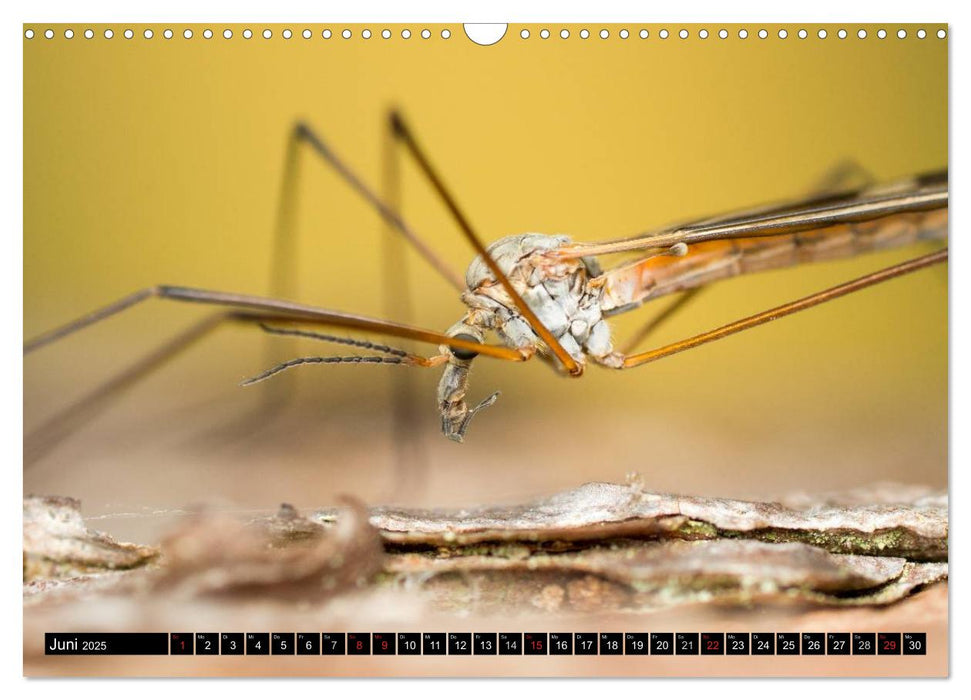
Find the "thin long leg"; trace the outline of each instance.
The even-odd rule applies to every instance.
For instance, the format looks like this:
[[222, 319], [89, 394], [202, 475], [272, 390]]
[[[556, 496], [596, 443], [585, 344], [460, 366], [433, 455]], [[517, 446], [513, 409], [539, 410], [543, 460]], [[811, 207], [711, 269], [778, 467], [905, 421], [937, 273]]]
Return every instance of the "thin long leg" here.
[[399, 232], [434, 269], [459, 292], [465, 289], [464, 280], [443, 261], [402, 218], [395, 208], [391, 206], [366, 185], [356, 174], [308, 124], [301, 122], [294, 127], [294, 138], [300, 143], [307, 143], [314, 152], [330, 164], [341, 177], [377, 211], [387, 224]]
[[[286, 299], [297, 297], [296, 262], [298, 250], [295, 219], [299, 197], [298, 183], [301, 166], [301, 154], [308, 146], [310, 152], [332, 168], [348, 185], [373, 207], [386, 223], [389, 229], [411, 244], [448, 283], [460, 291], [464, 288], [463, 281], [421, 238], [400, 216], [397, 206], [375, 194], [313, 128], [304, 122], [297, 122], [288, 133], [274, 237], [269, 290], [272, 297]], [[268, 406], [277, 407], [292, 394], [292, 386], [287, 382], [269, 383], [266, 395]], [[267, 343], [268, 358], [280, 350], [278, 344]]]
[[[274, 328], [265, 325], [266, 320], [280, 320], [278, 313], [264, 314], [254, 311], [240, 312], [223, 310], [208, 316], [163, 344], [98, 386], [82, 398], [61, 411], [24, 437], [24, 466], [31, 465], [81, 425], [108, 406], [110, 400], [227, 322], [260, 323], [269, 334], [297, 335], [340, 344], [348, 345], [379, 353], [383, 356], [340, 356], [301, 358], [300, 364], [318, 363], [339, 364], [362, 363], [378, 363], [433, 367], [445, 356], [428, 358], [385, 345], [363, 340], [345, 338], [295, 329]], [[297, 364], [293, 361], [275, 367], [244, 383], [254, 383]], [[138, 294], [125, 298], [128, 307], [135, 305]], [[116, 309], [121, 305], [115, 304], [108, 308]]]
[[[446, 281], [460, 291], [465, 287], [461, 277], [448, 267], [408, 225], [393, 208], [370, 190], [346, 163], [306, 123], [296, 123], [288, 135], [274, 237], [270, 276], [270, 288], [272, 297], [287, 298], [294, 296], [296, 278], [294, 266], [297, 250], [294, 219], [297, 206], [297, 182], [299, 174], [301, 145], [306, 144], [328, 164], [359, 194], [374, 207], [391, 229], [398, 233], [413, 246]], [[23, 349], [26, 354], [58, 340], [82, 328], [102, 320], [154, 296], [173, 298], [165, 293], [165, 288], [157, 287], [141, 290], [110, 305], [26, 342]], [[289, 388], [283, 383], [271, 383], [265, 397], [269, 405], [276, 406], [289, 395]], [[133, 381], [128, 372], [115, 377], [122, 385]], [[165, 355], [169, 348], [168, 344], [157, 351]], [[112, 394], [110, 380], [106, 385]]]
[[[297, 179], [299, 174], [301, 145], [306, 144], [327, 163], [359, 194], [374, 207], [391, 229], [400, 234], [456, 289], [464, 290], [464, 281], [433, 252], [403, 220], [394, 206], [390, 206], [367, 187], [342, 159], [307, 124], [297, 123], [288, 135], [271, 264], [270, 286], [274, 296], [291, 297], [295, 289], [294, 260], [297, 252], [294, 216], [297, 205]], [[240, 298], [233, 300], [233, 295], [212, 295], [206, 299], [207, 293], [161, 286], [141, 290], [63, 326], [29, 340], [24, 344], [24, 353], [28, 354], [88, 326], [108, 318], [149, 298], [155, 297], [220, 304], [232, 306], [241, 300], [249, 309], [253, 306]], [[76, 422], [85, 408], [101, 405], [105, 398], [121, 390], [161, 363], [160, 357], [169, 357], [182, 344], [176, 339], [162, 347], [142, 361], [111, 379], [87, 398], [56, 417], [48, 426], [63, 429]], [[272, 383], [266, 396], [267, 404], [276, 405], [290, 393], [284, 384]], [[441, 335], [424, 333], [426, 342], [449, 342]], [[384, 332], [395, 334], [394, 324], [380, 324]], [[321, 322], [320, 316], [308, 318], [301, 311], [298, 315], [305, 320]], [[37, 434], [52, 436], [57, 430], [42, 430]], [[368, 324], [363, 325], [353, 322], [352, 327], [367, 329]], [[334, 325], [346, 325], [342, 320], [334, 318]], [[467, 341], [459, 340], [452, 347], [462, 346]], [[499, 354], [512, 359], [504, 350], [499, 349]], [[409, 411], [399, 410], [399, 415], [412, 415]], [[264, 299], [256, 308], [266, 308]], [[486, 350], [483, 354], [496, 356], [493, 351]], [[416, 337], [414, 333], [406, 332], [409, 337]], [[49, 445], [57, 441], [50, 438]], [[272, 305], [277, 310], [281, 305]]]
[[[394, 478], [389, 500], [399, 501], [410, 496], [419, 494], [425, 483], [428, 470], [428, 456], [418, 428], [416, 400], [416, 376], [408, 371], [391, 374], [392, 457]], [[383, 267], [382, 284], [385, 293], [384, 311], [388, 318], [394, 318], [404, 323], [410, 323], [414, 317], [414, 308], [408, 276], [408, 258], [403, 254], [401, 237], [397, 236], [391, 226], [387, 225], [382, 240]], [[382, 131], [382, 196], [396, 212], [403, 212], [400, 147], [389, 120]]]
[[[298, 254], [298, 242], [296, 217], [299, 206], [299, 184], [301, 168], [301, 140], [295, 124], [287, 134], [282, 174], [278, 199], [270, 262], [269, 296], [289, 300], [298, 296], [297, 264]], [[267, 383], [262, 392], [262, 400], [259, 410], [260, 415], [273, 416], [280, 415], [282, 406], [294, 396], [294, 377], [285, 377], [281, 381]], [[278, 342], [268, 336], [264, 342], [264, 355], [267, 366], [274, 362], [278, 352], [285, 352], [290, 355], [296, 352], [296, 344], [291, 341]]]
[[227, 320], [226, 312], [217, 312], [193, 325], [98, 386], [82, 398], [62, 410], [24, 437], [24, 467], [30, 466], [66, 437], [72, 433], [84, 422], [91, 419], [108, 405], [109, 400], [192, 345]]
[[151, 298], [157, 298], [210, 305], [234, 310], [234, 318], [257, 321], [269, 321], [343, 327], [469, 350], [488, 356], [514, 361], [527, 359], [524, 354], [504, 346], [479, 343], [463, 338], [451, 337], [432, 330], [286, 301], [247, 295], [173, 286], [160, 285], [138, 291], [102, 308], [28, 341], [23, 345], [25, 354], [121, 312]]
[[[298, 207], [298, 186], [303, 146], [310, 146], [310, 151], [333, 169], [382, 216], [389, 229], [411, 244], [448, 283], [460, 290], [464, 287], [461, 278], [405, 223], [398, 212], [398, 207], [373, 193], [353, 171], [308, 124], [299, 121], [291, 129], [287, 138], [272, 251], [269, 292], [272, 297], [286, 299], [297, 297], [296, 264], [298, 249], [295, 217]], [[266, 395], [270, 406], [277, 406], [291, 394], [291, 387], [285, 382], [271, 383]], [[267, 343], [267, 354], [280, 351], [278, 344]]]
[[26, 355], [58, 340], [72, 334], [76, 331], [104, 320], [157, 295], [157, 288], [146, 288], [135, 292], [101, 308], [84, 315], [64, 325], [38, 335], [24, 343], [23, 353]]
[[624, 357], [622, 368], [626, 369], [642, 365], [728, 336], [761, 325], [886, 281], [947, 261], [948, 257], [948, 248], [909, 260], [794, 301], [742, 319], [701, 334], [649, 351]]
[[295, 264], [297, 257], [296, 213], [298, 209], [301, 139], [296, 124], [287, 135], [283, 168], [279, 194], [270, 270], [269, 292], [271, 296], [278, 298], [294, 298], [297, 292]]
[[584, 368], [571, 357], [525, 302], [488, 252], [466, 217], [417, 142], [412, 132], [399, 113], [393, 111], [390, 116], [393, 132], [406, 147], [441, 198], [464, 234], [511, 298], [519, 311], [529, 324], [534, 332], [541, 338], [571, 375], [579, 376]]

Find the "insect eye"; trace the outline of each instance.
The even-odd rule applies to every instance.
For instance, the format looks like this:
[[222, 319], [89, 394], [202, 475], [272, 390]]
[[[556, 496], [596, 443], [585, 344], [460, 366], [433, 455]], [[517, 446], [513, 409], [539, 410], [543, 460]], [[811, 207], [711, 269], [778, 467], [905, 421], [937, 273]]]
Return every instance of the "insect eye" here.
[[[450, 346], [450, 350], [455, 357], [462, 360], [470, 360], [476, 357], [479, 353], [476, 351], [464, 348]], [[479, 339], [469, 334], [463, 333], [459, 333], [451, 337], [456, 339], [476, 343], [480, 343]]]

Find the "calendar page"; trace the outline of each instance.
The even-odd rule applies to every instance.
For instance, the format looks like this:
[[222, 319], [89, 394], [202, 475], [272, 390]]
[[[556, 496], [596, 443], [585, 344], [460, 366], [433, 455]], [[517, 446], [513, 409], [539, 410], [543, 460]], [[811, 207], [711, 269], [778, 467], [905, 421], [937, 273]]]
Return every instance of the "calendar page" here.
[[311, 21], [178, 23], [87, 22], [23, 23], [23, 661], [25, 676], [689, 677], [941, 677], [948, 669], [948, 32], [943, 23], [549, 22], [494, 24]]

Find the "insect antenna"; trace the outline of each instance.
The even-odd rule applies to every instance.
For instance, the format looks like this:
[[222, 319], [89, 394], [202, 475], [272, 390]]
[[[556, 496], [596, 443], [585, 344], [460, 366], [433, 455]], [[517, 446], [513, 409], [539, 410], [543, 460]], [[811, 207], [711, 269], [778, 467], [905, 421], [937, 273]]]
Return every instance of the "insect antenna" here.
[[286, 370], [306, 364], [390, 364], [397, 365], [404, 364], [411, 365], [416, 363], [416, 357], [402, 349], [364, 339], [337, 336], [301, 329], [282, 328], [260, 323], [260, 328], [266, 333], [278, 335], [300, 337], [356, 347], [385, 354], [369, 356], [317, 356], [296, 358], [276, 365], [260, 374], [241, 382], [241, 386], [249, 386], [260, 382]]
[[396, 347], [377, 343], [364, 339], [358, 339], [347, 337], [337, 336], [301, 329], [278, 328], [261, 323], [260, 328], [266, 333], [284, 336], [293, 336], [307, 338], [356, 347], [399, 357], [410, 357], [411, 353]]
[[240, 386], [251, 386], [289, 369], [306, 364], [375, 364], [410, 365], [408, 358], [395, 356], [317, 356], [296, 358], [279, 364], [253, 377], [241, 382]]

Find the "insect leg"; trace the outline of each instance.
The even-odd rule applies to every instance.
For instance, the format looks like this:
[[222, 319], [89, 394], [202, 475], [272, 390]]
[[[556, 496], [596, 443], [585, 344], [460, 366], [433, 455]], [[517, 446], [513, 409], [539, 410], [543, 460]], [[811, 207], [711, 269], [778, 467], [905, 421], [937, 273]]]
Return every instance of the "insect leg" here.
[[[418, 425], [419, 410], [417, 404], [416, 376], [408, 371], [391, 373], [391, 403], [393, 479], [392, 489], [387, 500], [398, 501], [419, 495], [426, 484], [429, 465], [429, 459]], [[384, 292], [384, 311], [387, 316], [409, 324], [414, 317], [414, 308], [408, 274], [408, 258], [403, 253], [404, 239], [388, 224], [382, 239], [382, 284]], [[400, 147], [390, 123], [385, 121], [382, 131], [382, 194], [386, 202], [397, 212], [403, 213]]]
[[[110, 400], [228, 321], [264, 324], [268, 321], [292, 322], [296, 317], [301, 324], [336, 326], [348, 325], [341, 321], [343, 314], [305, 307], [300, 317], [285, 314], [284, 309], [296, 310], [302, 306], [279, 301], [182, 288], [160, 286], [139, 291], [24, 345], [35, 349], [42, 346], [45, 338], [62, 337], [127, 309], [146, 299], [156, 297], [228, 307], [203, 319], [101, 384], [85, 396], [57, 414], [24, 438], [24, 464], [29, 466], [62, 440], [108, 405]], [[269, 332], [304, 335], [332, 342], [348, 344], [382, 353], [396, 364], [433, 368], [445, 360], [444, 356], [425, 357], [387, 346], [364, 341], [288, 329], [266, 328]], [[434, 332], [406, 327], [407, 337], [426, 336], [426, 342], [477, 345], [461, 339], [452, 340]], [[351, 317], [356, 319], [351, 327], [368, 330], [379, 327], [389, 335], [395, 335], [392, 324], [363, 317]], [[376, 361], [353, 357], [339, 358], [317, 358], [308, 361], [327, 363], [368, 363]], [[495, 351], [504, 356], [511, 351], [503, 347], [482, 345], [486, 355]]]
[[[279, 298], [294, 298], [296, 294], [296, 259], [298, 250], [295, 220], [298, 202], [298, 182], [301, 164], [301, 154], [307, 149], [330, 167], [382, 217], [389, 229], [410, 243], [448, 283], [460, 291], [464, 288], [463, 281], [418, 235], [401, 217], [397, 206], [376, 194], [309, 124], [301, 121], [294, 124], [288, 135], [277, 215], [271, 264], [270, 295]], [[285, 382], [278, 382], [267, 386], [267, 407], [277, 407], [292, 394], [292, 386]], [[269, 345], [268, 352], [279, 351], [278, 345]]]
[[488, 252], [481, 239], [474, 231], [465, 215], [420, 146], [411, 130], [397, 111], [391, 111], [390, 118], [393, 133], [404, 145], [442, 200], [467, 239], [501, 284], [532, 329], [546, 344], [564, 367], [571, 375], [579, 376], [584, 368], [566, 351], [525, 302]]
[[159, 285], [139, 291], [26, 342], [24, 346], [25, 354], [128, 309], [148, 299], [156, 298], [215, 306], [234, 311], [233, 318], [244, 320], [341, 327], [415, 340], [435, 345], [445, 345], [500, 359], [522, 361], [528, 358], [526, 354], [504, 346], [481, 343], [465, 338], [449, 336], [439, 332], [409, 325], [278, 299], [176, 286]]
[[948, 258], [948, 248], [936, 252], [906, 261], [794, 301], [733, 322], [707, 332], [646, 352], [624, 356], [621, 368], [625, 369], [642, 365], [699, 346], [812, 307], [869, 287], [933, 265], [946, 262]]
[[396, 209], [379, 196], [369, 187], [358, 176], [308, 124], [300, 122], [295, 125], [292, 137], [292, 143], [309, 145], [315, 153], [332, 167], [350, 187], [369, 203], [388, 225], [402, 235], [429, 264], [448, 282], [457, 290], [461, 292], [465, 289], [464, 279], [449, 267], [422, 239], [404, 220]]
[[24, 467], [28, 467], [86, 422], [92, 419], [109, 405], [110, 400], [214, 330], [228, 318], [226, 312], [218, 312], [201, 320], [99, 385], [83, 397], [47, 420], [24, 437]]
[[[53, 342], [120, 313], [149, 299], [158, 298], [221, 307], [225, 310], [218, 318], [244, 321], [342, 327], [406, 338], [436, 345], [444, 345], [502, 359], [521, 361], [528, 359], [521, 353], [503, 346], [478, 343], [466, 338], [452, 338], [436, 331], [279, 300], [245, 295], [160, 285], [141, 290], [46, 333], [27, 341], [24, 346], [25, 355]], [[81, 408], [97, 403], [132, 383], [202, 335], [205, 328], [176, 339], [109, 381], [70, 415], [79, 416]], [[407, 364], [426, 367], [437, 366], [440, 356], [426, 357], [410, 354]]]

